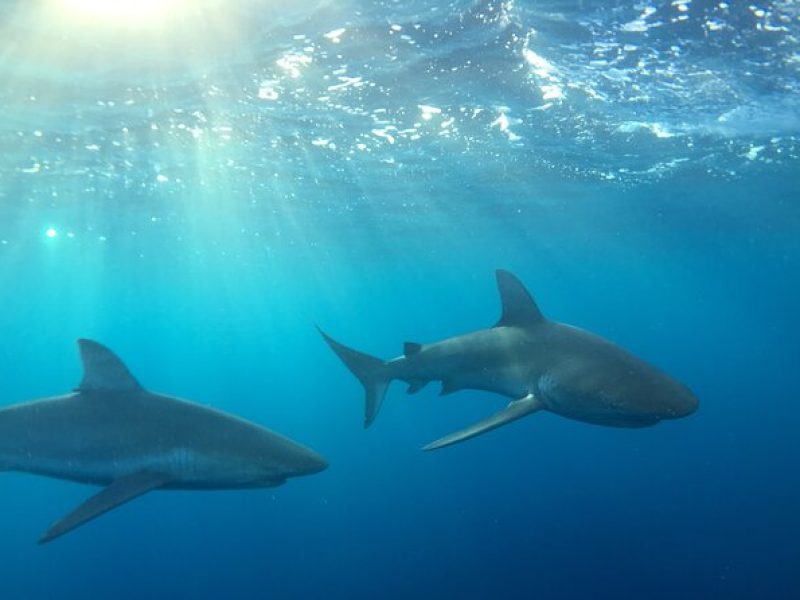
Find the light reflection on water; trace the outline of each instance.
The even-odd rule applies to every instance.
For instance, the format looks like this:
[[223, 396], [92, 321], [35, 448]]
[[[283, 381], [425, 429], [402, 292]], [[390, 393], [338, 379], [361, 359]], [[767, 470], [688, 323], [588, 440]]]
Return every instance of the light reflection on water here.
[[[196, 184], [201, 154], [203, 176], [231, 169], [265, 178], [265, 165], [282, 164], [291, 184], [301, 185], [309, 163], [329, 165], [323, 177], [332, 183], [361, 175], [377, 163], [422, 173], [438, 158], [457, 155], [474, 164], [503, 162], [535, 173], [555, 172], [573, 178], [637, 181], [669, 176], [687, 162], [725, 178], [748, 162], [783, 163], [796, 159], [800, 112], [797, 100], [797, 9], [779, 1], [759, 11], [740, 5], [659, 2], [641, 9], [588, 2], [577, 12], [571, 3], [546, 2], [545, 8], [498, 2], [457, 3], [447, 10], [419, 12], [414, 4], [405, 10], [395, 6], [380, 18], [355, 1], [338, 5], [314, 4], [281, 20], [240, 7], [230, 12], [216, 33], [164, 30], [159, 40], [130, 50], [128, 38], [111, 47], [87, 39], [59, 49], [66, 64], [22, 44], [23, 62], [5, 61], [0, 134], [6, 143], [5, 178], [82, 176], [122, 178], [130, 186], [154, 186], [166, 177]], [[30, 19], [24, 28], [7, 27], [6, 40], [38, 33]], [[753, 137], [764, 149], [750, 156]], [[12, 57], [22, 51], [6, 43]]]

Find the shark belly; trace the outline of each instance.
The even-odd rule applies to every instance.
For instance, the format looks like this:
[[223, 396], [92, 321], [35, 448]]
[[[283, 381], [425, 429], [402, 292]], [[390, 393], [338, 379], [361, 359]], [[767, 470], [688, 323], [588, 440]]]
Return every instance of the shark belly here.
[[64, 456], [55, 457], [39, 454], [38, 455], [7, 462], [8, 470], [21, 471], [43, 476], [82, 483], [98, 485], [107, 485], [120, 477], [130, 473], [145, 470], [156, 470], [157, 461], [145, 460], [140, 457], [117, 457], [105, 459], [98, 457], [89, 458], [78, 456], [74, 457]]
[[107, 412], [82, 405], [75, 394], [12, 407], [0, 411], [0, 462], [6, 470], [20, 471], [83, 483], [106, 485], [119, 477], [138, 470], [152, 469], [164, 461], [159, 448], [153, 446], [142, 452], [137, 439], [126, 430], [130, 428], [130, 417], [124, 414], [117, 418], [109, 418]]
[[442, 379], [443, 391], [447, 393], [460, 390], [471, 389], [495, 393], [513, 399], [517, 399], [527, 396], [531, 390], [527, 373], [524, 369], [511, 366], [461, 371], [455, 371]]
[[[16, 407], [0, 412], [0, 464], [6, 470], [24, 472], [86, 484], [107, 485], [119, 478], [134, 472], [147, 471], [169, 474], [175, 481], [191, 480], [199, 474], [197, 454], [184, 448], [173, 448], [130, 434], [129, 419], [124, 416], [120, 419], [110, 418], [97, 409], [94, 422], [88, 420], [73, 397], [48, 401], [47, 411], [33, 405]], [[149, 428], [145, 422], [145, 427], [152, 433], [158, 423], [152, 423]], [[70, 416], [65, 409], [72, 411]]]
[[660, 419], [652, 415], [630, 412], [617, 405], [612, 397], [606, 395], [600, 390], [589, 393], [572, 389], [567, 385], [561, 385], [550, 373], [545, 373], [539, 378], [537, 386], [538, 396], [545, 405], [546, 410], [567, 418], [588, 423], [607, 426], [633, 428], [650, 426], [656, 424]]
[[62, 445], [48, 444], [48, 447], [30, 447], [20, 452], [0, 455], [0, 462], [5, 470], [18, 471], [81, 483], [105, 486], [120, 478], [136, 472], [152, 472], [168, 476], [169, 484], [163, 487], [171, 489], [236, 489], [254, 487], [272, 487], [284, 483], [286, 479], [276, 472], [274, 480], [264, 476], [254, 483], [251, 472], [242, 472], [241, 468], [221, 458], [209, 456], [187, 447], [175, 447], [162, 450], [150, 450], [143, 453], [134, 451], [128, 452], [118, 447], [102, 448], [95, 444], [69, 450]]

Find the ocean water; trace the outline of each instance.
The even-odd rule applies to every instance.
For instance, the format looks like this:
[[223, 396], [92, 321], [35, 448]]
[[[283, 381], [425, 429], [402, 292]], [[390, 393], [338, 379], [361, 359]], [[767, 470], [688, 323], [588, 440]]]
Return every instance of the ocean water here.
[[[80, 0], [0, 1], [0, 406], [66, 392], [81, 379], [76, 338], [94, 338], [116, 350], [144, 386], [233, 412], [315, 448], [331, 462], [327, 471], [263, 491], [153, 492], [44, 547], [35, 545], [40, 533], [93, 492], [91, 487], [20, 473], [0, 473], [0, 598], [794, 598], [800, 596], [800, 449], [797, 377], [800, 354], [800, 7], [796, 2], [614, 1], [423, 1], [307, 0], [288, 5], [257, 0], [105, 4]], [[318, 335], [315, 323], [348, 345], [385, 358], [397, 356], [405, 340], [428, 342], [491, 325], [499, 315], [494, 269], [508, 268], [524, 281], [547, 316], [605, 335], [690, 385], [701, 401], [692, 416], [642, 429], [603, 428], [540, 413], [455, 447], [424, 454], [419, 447], [502, 408], [504, 398], [470, 390], [440, 398], [434, 384], [413, 397], [394, 384], [375, 423], [364, 431], [362, 389]]]

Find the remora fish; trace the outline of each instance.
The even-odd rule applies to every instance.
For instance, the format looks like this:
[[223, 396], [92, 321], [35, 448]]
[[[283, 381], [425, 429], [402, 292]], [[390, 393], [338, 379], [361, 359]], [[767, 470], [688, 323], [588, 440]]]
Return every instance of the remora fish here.
[[317, 473], [327, 467], [327, 462], [317, 453], [269, 430], [231, 415], [183, 400], [149, 392], [140, 386], [122, 362], [108, 348], [89, 340], [78, 340], [85, 375], [78, 388], [71, 394], [28, 402], [0, 410], [0, 470], [21, 471], [106, 487], [47, 530], [39, 541], [48, 542], [124, 503], [155, 489], [205, 490], [273, 487], [283, 484], [288, 477]]
[[642, 427], [655, 424], [661, 420], [687, 416], [697, 409], [698, 401], [690, 390], [658, 369], [611, 342], [587, 331], [546, 319], [522, 283], [508, 271], [498, 270], [496, 274], [502, 305], [502, 316], [494, 327], [428, 344], [405, 342], [403, 356], [384, 361], [344, 346], [320, 330], [327, 343], [364, 386], [366, 392], [365, 427], [369, 426], [376, 417], [390, 382], [396, 379], [405, 381], [411, 394], [416, 393], [432, 380], [441, 381], [441, 395], [464, 389], [485, 390], [513, 398], [505, 409], [469, 427], [428, 444], [423, 450], [432, 450], [469, 439], [539, 410], [546, 410], [572, 419], [601, 425], [621, 427]]

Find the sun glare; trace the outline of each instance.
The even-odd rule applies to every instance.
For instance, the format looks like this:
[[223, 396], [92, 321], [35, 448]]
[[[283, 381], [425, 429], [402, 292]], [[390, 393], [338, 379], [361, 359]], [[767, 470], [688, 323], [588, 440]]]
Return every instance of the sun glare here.
[[112, 22], [118, 24], [132, 24], [157, 23], [164, 20], [177, 10], [187, 0], [56, 0], [57, 7], [72, 17], [90, 21]]

